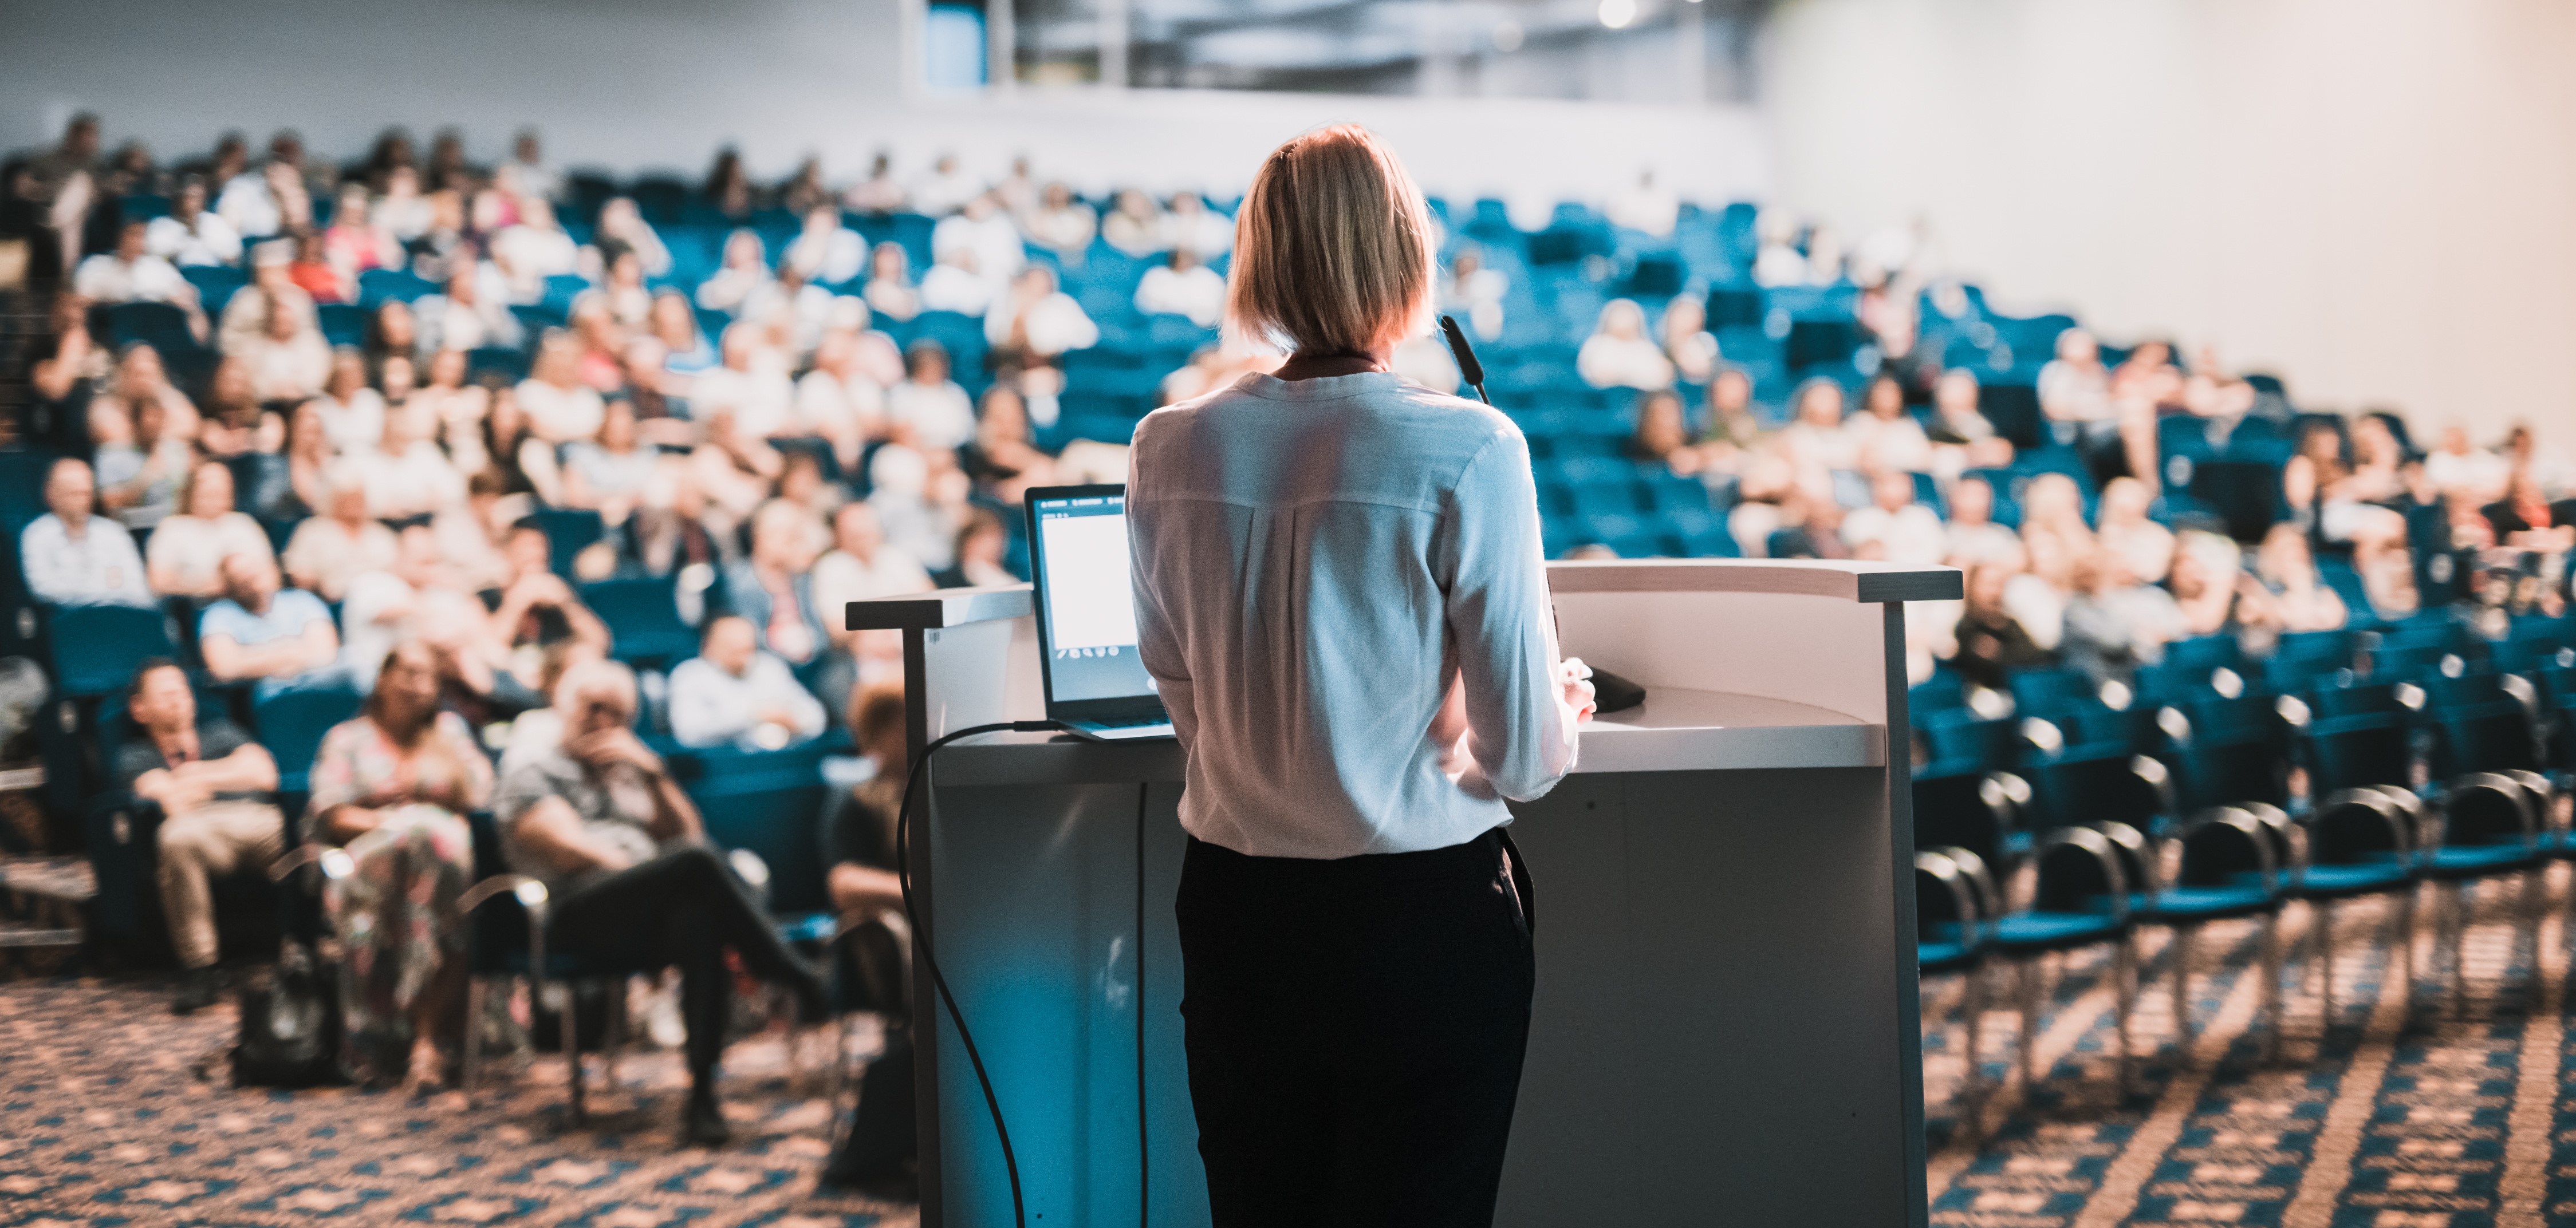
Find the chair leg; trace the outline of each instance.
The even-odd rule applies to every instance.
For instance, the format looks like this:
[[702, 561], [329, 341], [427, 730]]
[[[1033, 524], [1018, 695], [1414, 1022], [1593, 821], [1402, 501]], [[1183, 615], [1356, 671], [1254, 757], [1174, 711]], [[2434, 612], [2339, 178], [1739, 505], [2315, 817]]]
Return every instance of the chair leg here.
[[1981, 960], [1970, 963], [1966, 968], [1962, 1010], [1964, 1015], [1966, 1068], [1962, 1083], [1962, 1110], [1960, 1115], [1969, 1139], [1976, 1139], [1981, 1131], [1984, 1099], [1982, 1094], [1981, 1027], [1985, 1008], [1984, 991], [1985, 969]]
[[2540, 975], [2539, 925], [2545, 892], [2544, 869], [2536, 866], [2523, 871], [2516, 955], [2519, 966], [2526, 970], [2527, 992], [2535, 1004], [2540, 990]]
[[2136, 987], [2134, 935], [2133, 931], [2119, 935], [2114, 947], [2115, 1009], [2117, 1041], [2117, 1074], [2119, 1095], [2125, 1100], [2132, 1092], [2132, 1044], [2131, 1019]]
[[2263, 915], [2261, 923], [2260, 959], [2261, 999], [2266, 1021], [2262, 1060], [2265, 1064], [2277, 1063], [2281, 1055], [2283, 1003], [2281, 988], [2282, 972], [2282, 953], [2279, 941], [2279, 913], [2275, 911]]
[[2448, 910], [2451, 978], [2450, 1013], [2453, 1018], [2465, 1017], [2466, 1011], [2465, 962], [2465, 935], [2469, 902], [2468, 883], [2464, 880], [2448, 884]]
[[487, 978], [469, 975], [467, 989], [466, 1018], [459, 1084], [466, 1103], [470, 1108], [477, 1083], [482, 1055], [483, 1029], [489, 986]]
[[2025, 1100], [2035, 1091], [2035, 1033], [2039, 1016], [2039, 965], [2045, 956], [2035, 956], [2018, 961], [2017, 968], [2020, 1003], [2020, 1021], [2017, 1058]]
[[586, 1124], [587, 1117], [582, 1056], [578, 1048], [577, 1022], [577, 995], [574, 983], [568, 978], [562, 982], [564, 991], [559, 1014], [561, 1047], [567, 1061], [569, 1100], [571, 1119], [575, 1125]]
[[629, 978], [614, 978], [608, 999], [604, 1048], [606, 1088], [613, 1093], [620, 1085], [620, 1062], [622, 1052], [627, 1045], [629, 1017], [628, 1000], [631, 989]]
[[2190, 986], [2192, 959], [2196, 926], [2178, 924], [2172, 927], [2171, 996], [2178, 1065], [2188, 1062], [2193, 1036], [2190, 1002]]
[[2317, 948], [2321, 977], [2321, 1014], [2320, 1043], [2324, 1043], [2329, 1039], [2336, 1020], [2335, 1005], [2335, 974], [2336, 952], [2334, 927], [2335, 901], [2327, 899], [2316, 903]]

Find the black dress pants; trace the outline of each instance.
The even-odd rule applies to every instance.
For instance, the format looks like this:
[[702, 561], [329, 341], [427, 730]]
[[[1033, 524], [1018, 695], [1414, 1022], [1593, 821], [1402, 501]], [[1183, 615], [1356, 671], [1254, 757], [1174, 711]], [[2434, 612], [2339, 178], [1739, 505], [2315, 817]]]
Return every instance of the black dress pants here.
[[1188, 844], [1177, 906], [1185, 985], [1182, 1008], [1191, 1089], [1215, 1228], [1286, 1226], [1467, 1228], [1491, 1223], [1526, 1043], [1534, 970], [1525, 902], [1515, 889], [1498, 832], [1462, 845], [1422, 852], [1323, 860], [1250, 857], [1194, 839]]
[[754, 894], [710, 846], [693, 844], [674, 847], [634, 866], [574, 884], [555, 898], [547, 939], [556, 951], [624, 968], [651, 970], [677, 965], [682, 975], [682, 1011], [687, 1033], [686, 1058], [695, 1086], [708, 1091], [726, 1039], [731, 985], [722, 951], [733, 947], [754, 974], [776, 983], [813, 985], [815, 973], [785, 944]]

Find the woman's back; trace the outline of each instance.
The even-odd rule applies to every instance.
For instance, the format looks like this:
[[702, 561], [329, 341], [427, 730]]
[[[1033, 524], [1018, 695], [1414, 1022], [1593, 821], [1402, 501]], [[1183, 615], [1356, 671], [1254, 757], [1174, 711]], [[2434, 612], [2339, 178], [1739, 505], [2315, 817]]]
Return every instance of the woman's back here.
[[[1136, 431], [1128, 501], [1143, 661], [1159, 683], [1190, 757], [1181, 819], [1197, 837], [1255, 856], [1333, 857], [1450, 847], [1507, 820], [1500, 798], [1542, 794], [1571, 764], [1572, 741], [1559, 704], [1535, 498], [1524, 439], [1500, 413], [1377, 372], [1285, 382], [1262, 374], [1148, 417]], [[1429, 734], [1451, 678], [1463, 674], [1474, 765], [1456, 782], [1443, 770], [1449, 747]]]

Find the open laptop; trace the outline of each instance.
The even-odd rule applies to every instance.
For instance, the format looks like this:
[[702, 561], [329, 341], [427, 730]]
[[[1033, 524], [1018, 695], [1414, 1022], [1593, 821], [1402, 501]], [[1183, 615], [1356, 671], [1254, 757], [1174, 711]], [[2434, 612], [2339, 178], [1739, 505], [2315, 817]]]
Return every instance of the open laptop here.
[[1082, 736], [1106, 742], [1174, 736], [1174, 729], [1138, 651], [1123, 484], [1030, 488], [1025, 499], [1047, 716]]

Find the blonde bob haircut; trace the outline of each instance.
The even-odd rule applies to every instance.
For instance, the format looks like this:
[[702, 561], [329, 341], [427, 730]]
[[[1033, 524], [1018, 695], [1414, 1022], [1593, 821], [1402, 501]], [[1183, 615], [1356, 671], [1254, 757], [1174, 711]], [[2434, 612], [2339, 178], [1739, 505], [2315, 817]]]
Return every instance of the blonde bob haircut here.
[[1435, 244], [1425, 198], [1393, 152], [1363, 127], [1338, 124], [1302, 135], [1276, 148], [1257, 173], [1238, 213], [1236, 243], [1229, 281], [1228, 310], [1231, 326], [1245, 338], [1316, 356], [1367, 354], [1429, 331], [1433, 309]]

